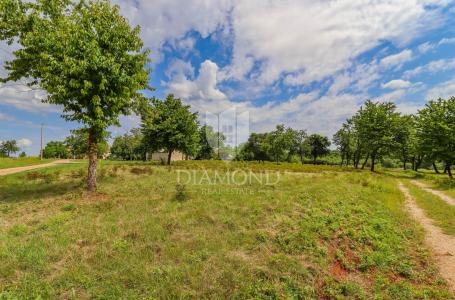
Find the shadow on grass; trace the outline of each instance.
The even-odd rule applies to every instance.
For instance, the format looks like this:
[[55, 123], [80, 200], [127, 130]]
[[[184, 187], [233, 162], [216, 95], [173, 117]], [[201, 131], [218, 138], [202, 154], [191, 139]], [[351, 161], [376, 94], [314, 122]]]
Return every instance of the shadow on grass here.
[[53, 197], [58, 197], [67, 194], [67, 193], [81, 190], [82, 185], [80, 181], [71, 181], [67, 182], [57, 181], [52, 183], [36, 182], [19, 182], [3, 184], [0, 184], [0, 203], [17, 203], [31, 201]]

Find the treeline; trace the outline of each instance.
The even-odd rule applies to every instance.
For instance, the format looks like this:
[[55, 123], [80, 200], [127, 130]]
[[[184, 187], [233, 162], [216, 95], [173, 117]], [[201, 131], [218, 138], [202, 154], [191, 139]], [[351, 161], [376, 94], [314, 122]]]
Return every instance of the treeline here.
[[[224, 134], [216, 132], [208, 125], [199, 126], [197, 113], [191, 112], [190, 106], [183, 104], [181, 100], [170, 95], [165, 99], [144, 99], [137, 109], [141, 119], [141, 126], [124, 135], [115, 138], [110, 149], [110, 157], [114, 159], [129, 160], [145, 160], [148, 153], [159, 151], [167, 153], [167, 163], [170, 164], [174, 152], [178, 151], [190, 158], [203, 160], [218, 159], [231, 159], [249, 161], [293, 162], [297, 160], [301, 162], [321, 163], [320, 158], [334, 153], [338, 155], [338, 164], [360, 168], [369, 167], [373, 172], [378, 163], [388, 159], [399, 160], [405, 170], [408, 166], [416, 171], [424, 164], [433, 166], [436, 173], [445, 172], [452, 178], [451, 166], [455, 160], [455, 97], [446, 100], [442, 99], [431, 101], [415, 115], [403, 115], [398, 112], [394, 103], [366, 101], [355, 115], [348, 119], [331, 139], [338, 150], [330, 150], [331, 141], [327, 137], [317, 134], [307, 134], [307, 130], [297, 130], [280, 124], [272, 131], [264, 133], [251, 133], [247, 141], [236, 148], [226, 145]], [[45, 157], [83, 157], [88, 151], [88, 133], [80, 129], [63, 142], [50, 142], [44, 151]], [[108, 147], [106, 134], [98, 145], [98, 155], [106, 154]], [[442, 165], [443, 171], [437, 168]]]
[[335, 134], [333, 139], [341, 154], [342, 164], [351, 164], [356, 168], [364, 168], [368, 163], [373, 172], [378, 160], [386, 157], [399, 159], [402, 163], [405, 170], [410, 163], [412, 169], [416, 171], [425, 162], [433, 165], [435, 172], [439, 173], [436, 163], [443, 163], [444, 171], [452, 178], [451, 167], [455, 160], [455, 96], [446, 100], [442, 99], [431, 101], [415, 115], [402, 115], [396, 111], [396, 106], [390, 102], [379, 102], [367, 101], [353, 117], [347, 120], [339, 131]]
[[303, 164], [305, 156], [310, 156], [315, 164], [318, 158], [329, 153], [330, 142], [328, 138], [315, 134], [308, 136], [305, 130], [295, 130], [291, 128], [287, 128], [283, 125], [278, 125], [274, 131], [260, 134], [252, 133], [247, 142], [236, 148], [225, 144], [226, 138], [222, 133], [214, 131], [213, 127], [206, 125], [200, 126], [198, 122], [198, 114], [190, 112], [190, 106], [184, 105], [181, 100], [170, 94], [164, 101], [153, 99], [141, 106], [140, 112], [141, 116], [141, 128], [134, 129], [129, 133], [115, 138], [110, 151], [113, 159], [133, 160], [145, 159], [148, 152], [163, 151], [168, 155], [167, 163], [170, 164], [173, 152], [178, 151], [189, 157], [199, 160], [226, 159], [265, 161], [273, 161], [278, 163], [284, 161], [292, 161], [292, 158], [298, 156]]

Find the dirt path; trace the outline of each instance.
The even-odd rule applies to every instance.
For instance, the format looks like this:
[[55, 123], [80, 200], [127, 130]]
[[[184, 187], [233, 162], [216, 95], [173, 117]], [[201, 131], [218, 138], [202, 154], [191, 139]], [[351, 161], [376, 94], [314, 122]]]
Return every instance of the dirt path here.
[[433, 254], [440, 271], [441, 276], [447, 280], [450, 290], [455, 293], [455, 237], [443, 233], [441, 229], [433, 224], [432, 220], [427, 217], [422, 209], [418, 207], [414, 199], [411, 195], [408, 188], [406, 187], [400, 182], [399, 184], [399, 188], [405, 196], [405, 200], [406, 207], [409, 212], [416, 220], [420, 222], [426, 233], [425, 236], [425, 241], [428, 247], [432, 249]]
[[20, 167], [4, 169], [0, 169], [0, 176], [3, 176], [17, 173], [31, 170], [49, 167], [54, 166], [60, 164], [73, 163], [69, 160], [59, 160], [49, 163], [36, 165]]
[[430, 186], [422, 182], [415, 180], [410, 181], [415, 185], [422, 189], [439, 197], [446, 202], [451, 205], [455, 206], [455, 199], [447, 195], [440, 191], [432, 189]]

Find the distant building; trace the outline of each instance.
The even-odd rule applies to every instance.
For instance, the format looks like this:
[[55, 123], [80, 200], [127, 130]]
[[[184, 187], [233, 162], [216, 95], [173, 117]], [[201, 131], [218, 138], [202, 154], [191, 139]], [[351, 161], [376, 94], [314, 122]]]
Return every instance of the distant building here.
[[[166, 151], [156, 151], [158, 152], [148, 153], [146, 155], [146, 160], [151, 161], [160, 161], [167, 162], [168, 156], [168, 152]], [[178, 151], [174, 151], [172, 154], [171, 161], [179, 161], [192, 159], [192, 158]]]

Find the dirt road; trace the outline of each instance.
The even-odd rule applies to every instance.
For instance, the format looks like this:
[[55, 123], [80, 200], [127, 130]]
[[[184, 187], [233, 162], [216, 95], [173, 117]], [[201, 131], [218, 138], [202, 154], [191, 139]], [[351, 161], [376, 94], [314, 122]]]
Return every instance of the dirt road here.
[[410, 181], [415, 185], [422, 189], [435, 195], [439, 197], [446, 202], [451, 205], [455, 206], [455, 199], [447, 195], [440, 191], [432, 189], [430, 186], [422, 182], [415, 180]]
[[400, 182], [399, 184], [399, 188], [405, 196], [406, 203], [406, 207], [410, 214], [421, 224], [425, 231], [425, 241], [427, 245], [432, 251], [441, 275], [447, 281], [452, 292], [455, 292], [455, 237], [443, 233], [441, 229], [433, 224], [432, 220], [427, 217], [422, 209], [416, 204], [415, 200], [411, 195], [408, 188]]
[[31, 170], [49, 167], [54, 166], [60, 164], [62, 164], [73, 163], [69, 160], [58, 160], [53, 162], [44, 164], [28, 166], [12, 168], [4, 169], [0, 169], [0, 176], [3, 176], [17, 173]]

